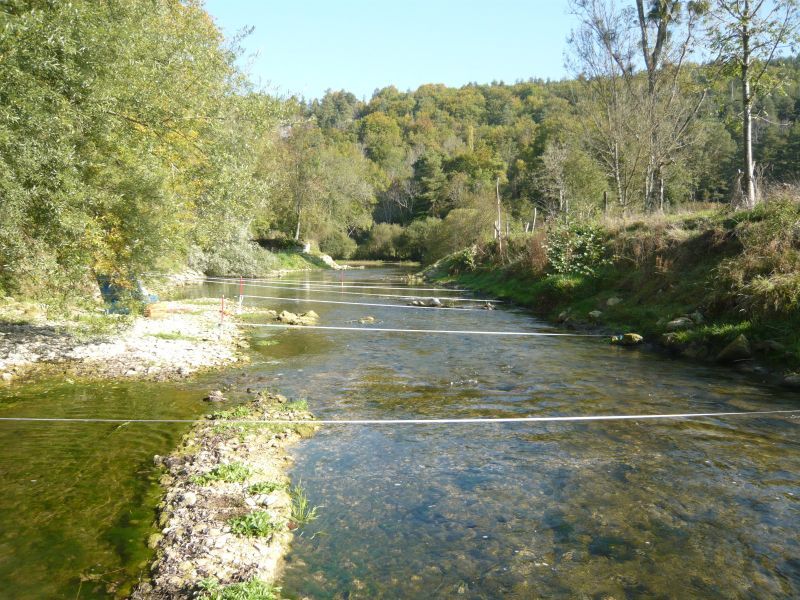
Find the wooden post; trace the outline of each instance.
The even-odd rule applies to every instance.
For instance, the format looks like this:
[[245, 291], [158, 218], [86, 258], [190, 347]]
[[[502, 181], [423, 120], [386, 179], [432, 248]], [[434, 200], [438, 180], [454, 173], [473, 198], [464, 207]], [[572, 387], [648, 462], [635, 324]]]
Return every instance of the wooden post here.
[[535, 231], [536, 224], [538, 211], [538, 207], [534, 206], [534, 210], [533, 221], [531, 231]]
[[606, 215], [608, 211], [608, 192], [604, 190], [603, 195], [603, 202], [604, 206], [603, 210], [605, 216]]
[[496, 195], [497, 217], [497, 224], [496, 231], [498, 242], [498, 248], [501, 253], [503, 249], [502, 244], [502, 237], [501, 202], [499, 187], [500, 180], [497, 176], [496, 183]]

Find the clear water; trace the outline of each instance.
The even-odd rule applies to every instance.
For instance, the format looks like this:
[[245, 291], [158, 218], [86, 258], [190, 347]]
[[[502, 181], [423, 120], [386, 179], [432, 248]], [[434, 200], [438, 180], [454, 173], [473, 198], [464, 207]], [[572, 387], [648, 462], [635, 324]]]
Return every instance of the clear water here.
[[[299, 598], [525, 598], [548, 597], [625, 598], [779, 598], [800, 596], [800, 420], [781, 417], [611, 423], [328, 427], [296, 447], [292, 477], [303, 482], [313, 503], [323, 506], [320, 518], [296, 538], [283, 581], [285, 594]], [[269, 387], [307, 400], [318, 417], [440, 417], [701, 412], [800, 408], [797, 395], [757, 384], [735, 373], [579, 338], [516, 338], [254, 329], [251, 366], [215, 377], [236, 387]], [[155, 500], [151, 454], [167, 452], [182, 431], [173, 427], [0, 425], [3, 493], [0, 497], [0, 597], [75, 597], [108, 596], [107, 582], [117, 582], [120, 592], [141, 574], [148, 557], [144, 544]], [[186, 416], [201, 413], [203, 382], [193, 385], [145, 384], [76, 386], [47, 384], [0, 390], [0, 413], [33, 415]], [[412, 310], [247, 300], [292, 311], [314, 309], [326, 325], [347, 325], [368, 314], [387, 327], [444, 329], [545, 330], [550, 328], [521, 311], [468, 312]], [[337, 291], [252, 290], [249, 294], [358, 301]], [[395, 271], [348, 271], [347, 281], [381, 281]], [[189, 292], [194, 295], [237, 295], [239, 287], [212, 284]], [[79, 582], [79, 575], [114, 571], [101, 582]], [[309, 280], [339, 281], [338, 273], [309, 274]]]

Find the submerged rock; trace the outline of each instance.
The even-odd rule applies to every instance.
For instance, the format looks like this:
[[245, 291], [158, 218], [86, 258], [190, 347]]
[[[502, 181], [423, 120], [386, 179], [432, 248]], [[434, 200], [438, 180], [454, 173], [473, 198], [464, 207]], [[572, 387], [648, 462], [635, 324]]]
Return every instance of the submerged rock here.
[[416, 306], [429, 307], [440, 308], [444, 306], [440, 299], [434, 297], [427, 299], [414, 300], [409, 304], [412, 306]]
[[752, 358], [752, 352], [748, 339], [741, 333], [737, 338], [730, 343], [718, 354], [717, 359], [720, 362], [726, 363], [733, 362], [740, 360], [744, 360]]
[[319, 316], [313, 311], [309, 311], [305, 313], [297, 314], [284, 310], [277, 316], [277, 320], [283, 323], [291, 325], [312, 325], [317, 323]]
[[590, 312], [589, 311], [588, 315], [590, 319], [595, 321], [599, 319], [602, 315], [602, 311], [596, 310], [594, 310]]
[[221, 390], [212, 390], [204, 399], [205, 401], [210, 402], [222, 402], [226, 400], [225, 396]]
[[644, 337], [636, 333], [625, 333], [625, 334], [611, 337], [611, 343], [614, 344], [624, 346], [634, 346], [642, 343]]
[[800, 390], [800, 374], [787, 374], [783, 379], [782, 383], [783, 385], [792, 389], [796, 389]]
[[759, 341], [752, 344], [753, 349], [760, 352], [768, 352], [781, 353], [786, 351], [786, 347], [781, 343], [774, 340], [765, 340], [763, 341]]
[[689, 317], [693, 322], [695, 324], [699, 325], [703, 323], [704, 323], [705, 319], [702, 313], [698, 311], [695, 311], [689, 315]]
[[693, 327], [695, 323], [691, 318], [683, 316], [684, 317], [679, 317], [670, 321], [666, 324], [666, 330], [672, 332], [684, 330], [689, 329]]
[[367, 316], [359, 319], [359, 323], [364, 325], [369, 324], [373, 324], [377, 321], [376, 320], [373, 316]]
[[617, 297], [611, 297], [606, 301], [606, 305], [610, 307], [616, 306], [622, 302], [622, 299]]

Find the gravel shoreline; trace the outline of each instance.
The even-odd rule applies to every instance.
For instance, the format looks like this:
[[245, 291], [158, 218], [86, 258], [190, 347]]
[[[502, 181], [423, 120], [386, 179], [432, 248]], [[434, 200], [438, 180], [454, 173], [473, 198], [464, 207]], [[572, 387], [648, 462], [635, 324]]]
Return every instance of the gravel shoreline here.
[[[316, 430], [304, 402], [290, 403], [281, 395], [259, 393], [253, 401], [215, 414], [197, 425], [187, 434], [179, 448], [168, 457], [155, 456], [155, 462], [168, 470], [160, 482], [167, 491], [159, 508], [159, 532], [150, 537], [150, 545], [157, 550], [157, 557], [151, 568], [151, 580], [140, 584], [131, 597], [135, 600], [202, 598], [211, 585], [219, 589], [231, 585], [254, 584], [271, 586], [280, 574], [283, 557], [287, 552], [295, 530], [302, 524], [298, 519], [298, 488], [292, 488], [285, 473], [290, 461], [286, 448]], [[263, 425], [246, 423], [265, 419], [309, 420], [309, 424]]]
[[73, 334], [62, 324], [45, 321], [38, 323], [0, 323], [0, 379], [6, 382], [35, 375], [42, 371], [54, 371], [69, 376], [97, 378], [130, 378], [162, 381], [187, 377], [201, 370], [225, 365], [248, 359], [240, 351], [248, 346], [228, 309], [221, 323], [219, 299], [201, 299], [201, 300], [161, 302], [153, 305], [149, 317], [136, 317], [130, 327], [115, 333], [103, 334], [87, 340]]

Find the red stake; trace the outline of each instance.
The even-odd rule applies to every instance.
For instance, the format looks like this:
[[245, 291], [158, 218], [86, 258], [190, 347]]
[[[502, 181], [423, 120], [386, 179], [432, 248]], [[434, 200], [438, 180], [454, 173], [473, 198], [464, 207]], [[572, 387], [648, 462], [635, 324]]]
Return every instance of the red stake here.
[[239, 293], [240, 299], [243, 295], [243, 278], [244, 277], [240, 276], [240, 284], [239, 288], [240, 294]]
[[224, 319], [225, 300], [225, 296], [223, 294], [221, 297], [220, 323], [220, 325], [223, 325]]

